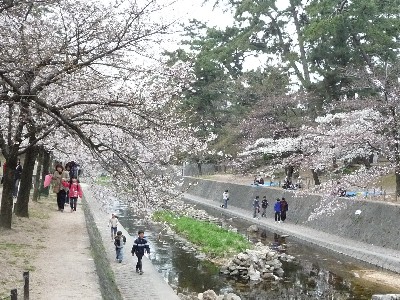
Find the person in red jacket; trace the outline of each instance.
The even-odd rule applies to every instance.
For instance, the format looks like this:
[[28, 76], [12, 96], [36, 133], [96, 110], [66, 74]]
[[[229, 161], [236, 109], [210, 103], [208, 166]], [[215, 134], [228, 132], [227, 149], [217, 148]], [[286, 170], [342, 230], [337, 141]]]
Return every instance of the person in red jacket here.
[[76, 177], [72, 177], [69, 183], [65, 181], [62, 183], [64, 187], [68, 187], [69, 189], [69, 197], [70, 201], [71, 212], [76, 211], [78, 197], [81, 198], [82, 198], [83, 195], [81, 187], [77, 178]]

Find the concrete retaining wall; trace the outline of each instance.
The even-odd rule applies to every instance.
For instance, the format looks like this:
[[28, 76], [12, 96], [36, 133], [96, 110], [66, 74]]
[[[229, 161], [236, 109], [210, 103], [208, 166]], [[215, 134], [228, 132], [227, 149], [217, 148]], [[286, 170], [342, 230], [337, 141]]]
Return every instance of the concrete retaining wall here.
[[[225, 190], [229, 190], [230, 196], [229, 205], [251, 210], [254, 197], [259, 194], [260, 199], [266, 195], [270, 205], [268, 209], [271, 217], [273, 217], [273, 205], [277, 198], [285, 197], [289, 205], [289, 209], [287, 221], [292, 223], [299, 224], [310, 227], [314, 229], [363, 242], [393, 249], [400, 250], [400, 205], [391, 203], [379, 202], [375, 202], [368, 200], [359, 200], [352, 198], [336, 198], [324, 199], [318, 195], [296, 196], [294, 192], [285, 190], [280, 188], [256, 187], [216, 181], [187, 177], [185, 179], [185, 185], [188, 189], [187, 193], [212, 200], [222, 204], [222, 194]], [[361, 214], [355, 215], [356, 210], [361, 210]]]

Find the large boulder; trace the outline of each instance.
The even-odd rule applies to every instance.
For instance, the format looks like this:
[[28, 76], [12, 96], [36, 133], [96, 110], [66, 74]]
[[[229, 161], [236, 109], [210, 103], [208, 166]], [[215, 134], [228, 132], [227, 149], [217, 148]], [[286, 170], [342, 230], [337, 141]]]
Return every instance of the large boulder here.
[[258, 232], [259, 230], [258, 226], [253, 224], [254, 225], [249, 226], [247, 229], [248, 232]]
[[253, 265], [251, 265], [248, 272], [248, 275], [251, 281], [260, 281], [261, 277], [261, 276], [260, 272], [253, 267]]
[[222, 300], [241, 300], [241, 298], [237, 295], [233, 293], [229, 293], [222, 296], [224, 297], [220, 299]]
[[198, 300], [217, 300], [217, 293], [216, 295], [215, 291], [211, 290], [208, 290], [204, 292], [199, 294], [198, 298], [200, 299]]

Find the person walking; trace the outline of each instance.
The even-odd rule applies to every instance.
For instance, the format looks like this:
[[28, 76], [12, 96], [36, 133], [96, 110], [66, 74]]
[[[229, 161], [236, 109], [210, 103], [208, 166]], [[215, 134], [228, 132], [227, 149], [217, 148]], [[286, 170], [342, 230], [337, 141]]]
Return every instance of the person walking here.
[[57, 164], [55, 168], [56, 170], [53, 175], [52, 177], [53, 187], [53, 191], [57, 196], [57, 198], [58, 210], [62, 212], [64, 211], [64, 206], [65, 202], [66, 192], [63, 185], [63, 181], [66, 182], [68, 181], [68, 175], [64, 172], [64, 168], [61, 164]]
[[283, 223], [286, 219], [286, 214], [288, 210], [288, 204], [284, 197], [283, 196], [280, 202], [281, 208], [281, 220]]
[[68, 184], [66, 181], [63, 181], [63, 184], [64, 188], [68, 188], [68, 191], [69, 201], [71, 209], [71, 213], [76, 210], [78, 197], [81, 198], [82, 198], [83, 194], [82, 189], [77, 178], [74, 177], [73, 176]]
[[256, 196], [253, 202], [253, 218], [259, 218], [260, 206], [259, 200], [259, 196]]
[[277, 202], [274, 204], [275, 218], [275, 222], [279, 222], [280, 224], [281, 220], [280, 218], [281, 216], [281, 205], [280, 200], [281, 199], [277, 198]]
[[[65, 204], [68, 205], [69, 203], [69, 184], [68, 187], [65, 187], [66, 191]], [[65, 172], [68, 173], [69, 176], [70, 174], [70, 166], [68, 162], [65, 166]], [[70, 182], [72, 178], [70, 175], [70, 180]]]
[[111, 240], [114, 241], [114, 239], [117, 233], [117, 226], [119, 222], [117, 216], [113, 213], [109, 221], [109, 225], [107, 226], [111, 226]]
[[132, 255], [136, 255], [138, 260], [137, 264], [136, 265], [136, 272], [140, 274], [141, 275], [143, 274], [142, 261], [142, 257], [144, 256], [145, 250], [149, 255], [150, 253], [150, 249], [146, 239], [144, 237], [144, 231], [139, 229], [138, 234], [138, 238], [134, 241], [133, 246], [131, 251]]
[[223, 208], [227, 209], [229, 198], [229, 194], [228, 190], [225, 190], [222, 196], [223, 200]]
[[13, 193], [13, 197], [17, 197], [18, 195], [19, 190], [19, 186], [21, 179], [21, 177], [23, 169], [21, 165], [19, 158], [17, 164], [15, 171], [14, 172], [14, 184]]
[[262, 209], [262, 213], [261, 217], [265, 217], [267, 216], [266, 214], [266, 210], [269, 204], [266, 198], [266, 196], [263, 196], [263, 199], [261, 205]]
[[116, 251], [116, 260], [120, 263], [122, 262], [123, 258], [123, 249], [126, 242], [126, 238], [122, 233], [121, 231], [118, 231], [116, 236], [114, 240], [115, 249]]

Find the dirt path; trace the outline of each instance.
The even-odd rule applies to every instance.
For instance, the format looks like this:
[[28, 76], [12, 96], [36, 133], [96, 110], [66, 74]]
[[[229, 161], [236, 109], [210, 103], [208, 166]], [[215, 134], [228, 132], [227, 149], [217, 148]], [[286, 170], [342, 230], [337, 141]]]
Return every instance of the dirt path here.
[[44, 245], [45, 247], [39, 254], [34, 263], [36, 270], [31, 276], [31, 299], [56, 299], [60, 300], [65, 299], [102, 299], [97, 275], [95, 271], [95, 266], [90, 251], [90, 244], [85, 225], [85, 220], [82, 208], [78, 202], [77, 212], [71, 213], [68, 206], [63, 214], [57, 210], [55, 200], [49, 214], [50, 216], [48, 227], [41, 234], [45, 241]]

